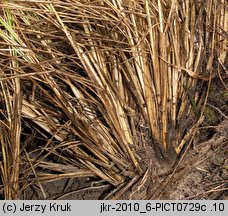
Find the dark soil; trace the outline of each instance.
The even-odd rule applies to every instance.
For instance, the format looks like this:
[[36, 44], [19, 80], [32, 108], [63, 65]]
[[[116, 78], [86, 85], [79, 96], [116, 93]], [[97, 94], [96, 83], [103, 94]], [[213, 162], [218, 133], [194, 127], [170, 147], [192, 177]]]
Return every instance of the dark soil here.
[[188, 152], [186, 157], [181, 163], [177, 170], [173, 175], [166, 187], [165, 186], [164, 191], [160, 196], [161, 199], [227, 199], [228, 197], [228, 130], [228, 119], [217, 126], [215, 135], [209, 140], [205, 142], [199, 144], [193, 149]]
[[100, 199], [101, 195], [110, 188], [110, 185], [97, 181], [91, 178], [75, 178], [77, 179], [72, 178], [72, 179], [65, 180], [67, 179], [61, 180], [60, 180], [44, 183], [42, 184], [44, 192], [44, 193], [41, 191], [39, 187], [30, 186], [28, 189], [27, 188], [23, 194], [22, 200], [23, 199], [29, 200], [46, 199], [51, 199], [76, 200], [74, 199], [81, 200], [95, 200]]

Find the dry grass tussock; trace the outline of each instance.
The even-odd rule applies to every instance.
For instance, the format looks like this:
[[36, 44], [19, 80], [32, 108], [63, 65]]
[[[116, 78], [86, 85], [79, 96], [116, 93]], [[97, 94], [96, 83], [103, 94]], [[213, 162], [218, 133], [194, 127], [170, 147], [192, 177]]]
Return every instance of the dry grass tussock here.
[[227, 25], [226, 0], [140, 0], [136, 1], [126, 0], [62, 0], [44, 1], [2, 0], [0, 4], [0, 168], [0, 194], [6, 199], [17, 199], [29, 185], [36, 184], [46, 198], [42, 182], [63, 178], [84, 177], [95, 177], [122, 190], [137, 181], [143, 180], [148, 172], [148, 164], [144, 163], [144, 158], [139, 155], [140, 149], [148, 147], [148, 136], [159, 157], [171, 164], [174, 160], [169, 160], [173, 155], [178, 156], [191, 141], [197, 127], [203, 120], [203, 113], [211, 80], [224, 65], [226, 54]]

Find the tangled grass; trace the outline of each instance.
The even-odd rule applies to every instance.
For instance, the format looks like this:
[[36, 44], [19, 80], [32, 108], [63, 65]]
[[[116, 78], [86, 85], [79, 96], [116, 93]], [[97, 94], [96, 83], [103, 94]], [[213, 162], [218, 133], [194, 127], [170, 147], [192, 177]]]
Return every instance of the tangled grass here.
[[[144, 136], [150, 137], [159, 156], [173, 165], [173, 160], [168, 159], [175, 155], [174, 160], [191, 141], [198, 125], [202, 123], [205, 104], [207, 100], [211, 80], [225, 63], [227, 39], [227, 3], [223, 0], [140, 0], [136, 1], [126, 0], [60, 0], [12, 1], [0, 2], [0, 171], [0, 192], [5, 199], [17, 199], [30, 184], [37, 184], [46, 199], [46, 196], [41, 182], [63, 178], [84, 177], [96, 177], [118, 188], [124, 188], [147, 175], [148, 166], [138, 154], [138, 149], [145, 148], [148, 144]], [[144, 134], [143, 129], [148, 131]]]

